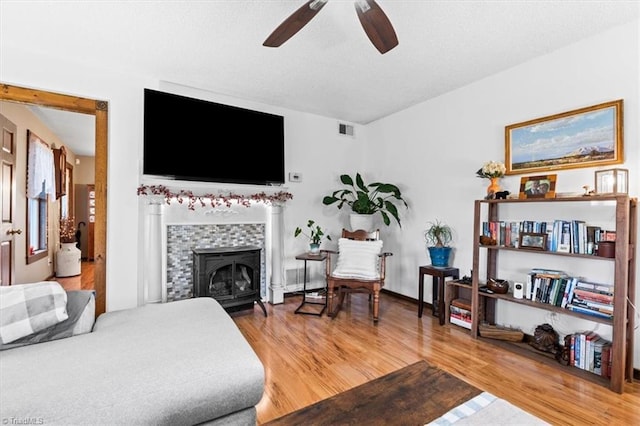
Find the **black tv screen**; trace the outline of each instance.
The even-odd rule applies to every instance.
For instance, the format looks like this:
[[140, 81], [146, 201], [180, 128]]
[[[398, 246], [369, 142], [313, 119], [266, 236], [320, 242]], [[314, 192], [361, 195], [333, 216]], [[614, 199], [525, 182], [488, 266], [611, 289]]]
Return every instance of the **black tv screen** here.
[[144, 88], [144, 129], [143, 174], [178, 180], [263, 185], [284, 183], [285, 168], [284, 161], [284, 120], [282, 116], [212, 102]]

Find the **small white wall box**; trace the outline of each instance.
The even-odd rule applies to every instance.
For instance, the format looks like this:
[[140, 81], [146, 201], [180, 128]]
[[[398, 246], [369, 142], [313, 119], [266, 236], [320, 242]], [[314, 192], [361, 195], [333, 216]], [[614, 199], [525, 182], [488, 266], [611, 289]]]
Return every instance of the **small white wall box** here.
[[628, 194], [628, 169], [615, 168], [613, 169], [599, 170], [595, 171], [595, 184], [596, 194], [602, 195], [607, 194]]

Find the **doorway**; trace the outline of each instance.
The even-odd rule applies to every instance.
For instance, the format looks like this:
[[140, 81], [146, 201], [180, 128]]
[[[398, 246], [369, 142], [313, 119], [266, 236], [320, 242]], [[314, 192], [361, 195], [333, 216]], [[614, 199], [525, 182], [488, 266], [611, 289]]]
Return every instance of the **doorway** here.
[[106, 236], [107, 222], [106, 213], [107, 191], [108, 117], [108, 103], [105, 101], [66, 95], [58, 93], [4, 84], [0, 84], [0, 100], [40, 106], [93, 115], [95, 119], [95, 211], [94, 234], [94, 288], [96, 292], [96, 316], [106, 311]]

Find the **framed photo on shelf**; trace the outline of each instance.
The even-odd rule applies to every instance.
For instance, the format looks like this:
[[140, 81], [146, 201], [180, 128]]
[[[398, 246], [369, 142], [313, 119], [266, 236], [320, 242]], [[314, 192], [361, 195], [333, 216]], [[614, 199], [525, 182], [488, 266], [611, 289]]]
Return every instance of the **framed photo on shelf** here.
[[519, 248], [524, 249], [542, 250], [546, 250], [547, 242], [547, 233], [525, 233], [520, 233], [519, 242]]
[[519, 199], [538, 198], [555, 198], [557, 174], [552, 175], [543, 175], [524, 177], [521, 178], [519, 193]]
[[623, 163], [623, 99], [617, 100], [505, 126], [505, 163], [507, 175], [543, 172], [564, 169], [592, 167]]

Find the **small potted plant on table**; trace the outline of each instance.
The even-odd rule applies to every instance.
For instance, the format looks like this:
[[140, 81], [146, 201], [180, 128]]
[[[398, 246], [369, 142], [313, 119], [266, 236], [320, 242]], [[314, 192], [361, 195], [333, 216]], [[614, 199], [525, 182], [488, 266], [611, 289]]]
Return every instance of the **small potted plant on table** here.
[[303, 229], [299, 227], [295, 228], [294, 237], [298, 237], [299, 235], [303, 235], [307, 237], [309, 241], [310, 246], [309, 253], [314, 254], [319, 254], [321, 241], [323, 237], [330, 241], [331, 239], [330, 235], [324, 233], [320, 225], [316, 224], [314, 220], [309, 219], [307, 223], [308, 232], [303, 231]]
[[431, 258], [432, 265], [438, 267], [448, 267], [452, 248], [449, 246], [453, 239], [453, 232], [451, 227], [437, 220], [434, 222], [428, 222], [428, 228], [424, 231], [424, 236], [429, 254]]

